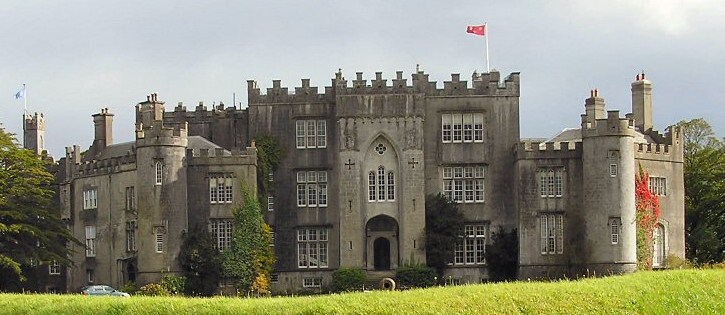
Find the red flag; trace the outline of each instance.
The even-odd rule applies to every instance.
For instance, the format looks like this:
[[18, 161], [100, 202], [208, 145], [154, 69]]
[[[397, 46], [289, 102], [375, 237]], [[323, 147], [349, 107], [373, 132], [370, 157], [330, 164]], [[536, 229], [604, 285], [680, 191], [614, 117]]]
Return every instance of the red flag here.
[[478, 35], [481, 36], [485, 36], [486, 26], [485, 24], [482, 25], [471, 25], [467, 26], [467, 28], [466, 32], [472, 34]]

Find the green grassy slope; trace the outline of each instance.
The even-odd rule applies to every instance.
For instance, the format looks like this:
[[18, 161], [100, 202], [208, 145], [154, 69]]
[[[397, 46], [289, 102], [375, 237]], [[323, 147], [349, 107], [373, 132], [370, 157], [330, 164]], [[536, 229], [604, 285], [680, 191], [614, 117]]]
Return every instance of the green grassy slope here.
[[725, 270], [693, 270], [650, 272], [642, 272], [625, 276], [545, 283], [535, 282], [524, 282], [474, 285], [390, 292], [383, 291], [321, 296], [265, 298], [253, 299], [223, 298], [134, 297], [128, 298], [94, 297], [90, 298], [78, 295], [30, 295], [0, 294], [0, 313], [17, 314], [201, 314], [431, 314], [617, 314], [725, 314]]

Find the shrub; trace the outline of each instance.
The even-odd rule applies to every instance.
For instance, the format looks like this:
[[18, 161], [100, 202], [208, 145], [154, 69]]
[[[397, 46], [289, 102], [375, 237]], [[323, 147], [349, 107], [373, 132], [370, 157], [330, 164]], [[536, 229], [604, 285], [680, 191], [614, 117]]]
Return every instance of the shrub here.
[[135, 283], [131, 281], [127, 281], [122, 287], [119, 288], [120, 291], [130, 294], [134, 294], [137, 293], [138, 289]]
[[174, 295], [178, 295], [184, 293], [185, 277], [181, 276], [177, 276], [172, 274], [165, 274], [161, 276], [160, 284], [169, 294]]
[[336, 292], [357, 291], [362, 290], [366, 277], [365, 273], [361, 269], [353, 268], [341, 268], [333, 273], [332, 278], [332, 290]]
[[139, 289], [138, 294], [146, 296], [169, 296], [170, 294], [166, 288], [162, 285], [158, 283], [150, 283], [148, 284], [143, 286]]
[[666, 261], [666, 265], [668, 269], [691, 269], [694, 267], [692, 263], [686, 259], [684, 259], [674, 255], [668, 255]]
[[492, 242], [486, 248], [485, 257], [489, 274], [489, 278], [493, 281], [500, 281], [515, 280], [517, 276], [518, 264], [518, 238], [517, 229], [506, 231], [503, 227], [499, 227], [497, 232], [492, 232], [491, 238]]
[[420, 264], [413, 265], [405, 265], [397, 269], [396, 274], [396, 278], [401, 286], [406, 287], [418, 287], [423, 288], [435, 285], [437, 280], [437, 273], [433, 268]]

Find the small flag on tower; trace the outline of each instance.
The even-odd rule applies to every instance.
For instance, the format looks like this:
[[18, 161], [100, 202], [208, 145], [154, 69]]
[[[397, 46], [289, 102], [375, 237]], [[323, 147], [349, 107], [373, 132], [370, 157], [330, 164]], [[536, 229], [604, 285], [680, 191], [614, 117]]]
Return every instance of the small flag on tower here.
[[482, 24], [484, 25], [471, 25], [467, 26], [467, 28], [466, 32], [472, 34], [478, 35], [480, 36], [484, 36], [486, 32], [486, 24]]
[[24, 87], [15, 94], [15, 99], [17, 99], [24, 98], [25, 96], [25, 86], [22, 86]]

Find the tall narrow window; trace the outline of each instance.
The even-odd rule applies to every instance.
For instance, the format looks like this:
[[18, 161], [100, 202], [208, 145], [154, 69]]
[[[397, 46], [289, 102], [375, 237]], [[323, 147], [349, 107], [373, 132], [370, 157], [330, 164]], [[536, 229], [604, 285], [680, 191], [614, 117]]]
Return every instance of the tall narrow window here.
[[126, 224], [126, 247], [127, 245], [126, 251], [128, 252], [132, 252], [136, 251], [136, 238], [137, 228], [136, 221], [127, 221]]
[[163, 165], [161, 161], [156, 161], [155, 164], [155, 185], [162, 185], [163, 181]]
[[611, 236], [611, 244], [615, 245], [619, 243], [620, 231], [620, 219], [618, 218], [611, 218], [610, 220]]
[[388, 193], [388, 200], [390, 201], [394, 201], [395, 199], [395, 176], [393, 171], [388, 171], [388, 179], [387, 183]]
[[296, 122], [296, 146], [298, 149], [302, 149], [306, 147], [305, 142], [306, 137], [305, 126], [305, 121], [303, 120], [299, 120], [297, 121]]
[[376, 174], [373, 170], [368, 173], [368, 200], [372, 202], [377, 200], [377, 196], [376, 179]]
[[317, 147], [316, 142], [316, 121], [314, 120], [307, 120], [307, 131], [306, 129], [307, 134], [306, 147], [309, 148], [315, 148]]
[[155, 249], [156, 253], [163, 253], [164, 249], [164, 235], [161, 233], [156, 233], [155, 238], [155, 242], [156, 244]]
[[663, 267], [666, 260], [666, 237], [664, 226], [661, 224], [656, 224], [656, 225], [653, 231], [653, 241], [654, 249], [652, 263], [653, 267]]
[[135, 190], [134, 186], [129, 186], [131, 187], [126, 187], [125, 192], [125, 209], [130, 211], [131, 210], [135, 210], [136, 206]]
[[452, 123], [451, 118], [452, 118], [450, 114], [443, 114], [442, 117], [442, 142], [445, 143], [450, 143], [452, 140]]
[[477, 113], [473, 114], [474, 124], [474, 142], [483, 142], [483, 114]]
[[317, 123], [317, 141], [316, 146], [319, 148], [325, 148], [326, 146], [326, 121], [324, 120], [318, 120]]
[[541, 243], [541, 251], [542, 255], [559, 254], [563, 253], [563, 214], [542, 214], [539, 218], [540, 223]]
[[378, 201], [384, 201], [385, 199], [386, 194], [385, 175], [385, 168], [381, 166], [378, 169], [378, 183], [377, 181], [378, 187]]
[[86, 257], [95, 257], [96, 255], [96, 227], [94, 226], [85, 226], [85, 233], [86, 243], [85, 241], [86, 249]]
[[270, 195], [268, 195], [267, 200], [267, 210], [271, 212], [272, 211], [274, 211], [274, 197]]
[[452, 115], [453, 121], [453, 141], [454, 143], [458, 143], [462, 142], [462, 115], [460, 114], [454, 114]]

